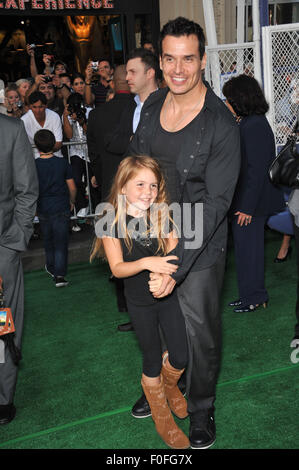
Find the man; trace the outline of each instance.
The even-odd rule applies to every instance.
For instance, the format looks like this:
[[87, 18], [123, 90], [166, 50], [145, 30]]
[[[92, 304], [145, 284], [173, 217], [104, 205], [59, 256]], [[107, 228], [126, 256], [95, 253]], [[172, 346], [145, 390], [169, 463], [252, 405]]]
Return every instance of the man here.
[[[238, 178], [240, 162], [239, 132], [230, 112], [201, 77], [206, 63], [204, 34], [201, 26], [183, 18], [177, 18], [164, 26], [161, 32], [160, 47], [160, 64], [167, 87], [150, 96], [143, 108], [140, 124], [129, 149], [131, 154], [147, 154], [158, 159], [164, 170], [171, 201], [179, 204], [188, 203], [192, 215], [191, 226], [197, 236], [202, 232], [203, 238], [201, 246], [187, 249], [185, 228], [184, 226], [176, 250], [179, 268], [173, 276], [163, 276], [162, 286], [155, 296], [161, 298], [169, 294], [176, 288], [185, 321], [189, 344], [189, 361], [186, 379], [187, 383], [188, 410], [190, 417], [190, 442], [192, 448], [209, 448], [215, 441], [214, 405], [216, 384], [220, 365], [221, 341], [221, 319], [219, 303], [225, 264], [227, 235], [227, 214]], [[196, 203], [203, 203], [203, 219], [199, 226], [200, 217], [193, 217], [196, 212]], [[147, 403], [142, 396], [138, 401], [139, 413], [142, 400], [145, 412]]]
[[47, 100], [47, 108], [57, 113], [61, 118], [64, 110], [64, 99], [66, 100], [70, 94], [70, 91], [67, 85], [64, 83], [63, 78], [57, 75], [50, 76], [42, 75], [36, 75], [34, 83], [30, 89], [27, 95], [28, 99], [33, 92], [38, 91], [42, 92], [46, 96]]
[[157, 84], [159, 71], [157, 58], [152, 52], [142, 48], [137, 48], [129, 56], [126, 67], [127, 73], [126, 77], [131, 93], [135, 93], [136, 108], [133, 119], [133, 132], [135, 132], [139, 123], [141, 111], [144, 103], [150, 94], [157, 90], [158, 86]]
[[[0, 208], [1, 212], [0, 225], [0, 275], [3, 279], [3, 287], [6, 307], [11, 308], [15, 328], [14, 339], [15, 346], [20, 350], [22, 335], [24, 307], [23, 273], [20, 253], [26, 249], [33, 230], [32, 222], [34, 217], [38, 195], [38, 182], [34, 160], [32, 154], [32, 149], [25, 131], [22, 121], [18, 119], [12, 119], [7, 116], [0, 114], [0, 138], [1, 142], [0, 163]], [[0, 424], [7, 424], [14, 418], [16, 411], [13, 402], [17, 379], [17, 368], [10, 350], [0, 335]]]
[[155, 50], [153, 45], [151, 41], [150, 40], [147, 40], [143, 41], [141, 45], [142, 47], [143, 48], [149, 50], [154, 54], [155, 54]]
[[[52, 131], [55, 137], [56, 141], [54, 152], [56, 156], [62, 157], [63, 156], [60, 150], [62, 146], [62, 141], [63, 139], [61, 119], [57, 113], [47, 108], [47, 98], [41, 91], [36, 91], [29, 95], [28, 102], [29, 100], [29, 110], [21, 119], [23, 120], [28, 137], [31, 144], [34, 145], [34, 136], [37, 131], [44, 128]], [[39, 153], [35, 148], [34, 153], [35, 158], [39, 158]]]
[[[97, 60], [98, 64], [94, 69], [93, 65], [93, 61], [89, 63], [85, 71], [85, 91], [84, 95], [86, 104], [90, 106], [95, 105], [95, 108], [101, 104], [105, 103], [107, 93], [110, 88], [110, 84], [112, 80], [113, 70], [108, 60], [102, 60], [98, 62]], [[99, 78], [99, 83], [92, 83], [93, 77]]]

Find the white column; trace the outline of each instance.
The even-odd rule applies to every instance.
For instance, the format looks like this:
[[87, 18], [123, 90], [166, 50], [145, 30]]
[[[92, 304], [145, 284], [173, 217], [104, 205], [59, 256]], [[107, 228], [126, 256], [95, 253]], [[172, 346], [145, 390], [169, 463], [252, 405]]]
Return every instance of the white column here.
[[259, 81], [260, 85], [262, 85], [261, 61], [261, 44], [260, 33], [261, 35], [260, 26], [260, 19], [259, 4], [259, 0], [252, 0], [252, 9], [253, 31], [253, 41], [255, 45], [255, 55], [254, 74], [255, 78]]
[[244, 32], [245, 26], [245, 0], [238, 0], [237, 3], [237, 44], [241, 44], [245, 42]]
[[[205, 21], [205, 27], [207, 39], [207, 43], [209, 47], [217, 47], [217, 36], [216, 31], [214, 14], [213, 1], [209, 0], [203, 0], [204, 15]], [[220, 96], [221, 92], [220, 85], [220, 74], [221, 74], [219, 61], [218, 52], [212, 52], [210, 54], [211, 74], [213, 83], [213, 87], [216, 94]]]

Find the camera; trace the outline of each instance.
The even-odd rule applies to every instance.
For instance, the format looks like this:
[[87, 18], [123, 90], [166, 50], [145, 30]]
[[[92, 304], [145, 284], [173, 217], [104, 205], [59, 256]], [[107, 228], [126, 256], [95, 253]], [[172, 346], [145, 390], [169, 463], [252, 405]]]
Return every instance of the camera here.
[[52, 82], [52, 77], [49, 76], [45, 76], [44, 79], [44, 83], [48, 83]]
[[23, 104], [24, 103], [20, 100], [17, 102], [17, 106], [19, 109], [22, 108]]
[[36, 48], [36, 45], [34, 44], [30, 44], [29, 48], [30, 47], [32, 49]]
[[96, 72], [98, 69], [99, 62], [97, 61], [95, 62], [91, 62], [91, 65], [93, 72]]
[[68, 110], [70, 114], [70, 115], [74, 113], [76, 114], [78, 121], [81, 121], [82, 119], [85, 124], [87, 122], [86, 117], [86, 109], [83, 104], [83, 103], [77, 103], [73, 104], [69, 104], [68, 106]]

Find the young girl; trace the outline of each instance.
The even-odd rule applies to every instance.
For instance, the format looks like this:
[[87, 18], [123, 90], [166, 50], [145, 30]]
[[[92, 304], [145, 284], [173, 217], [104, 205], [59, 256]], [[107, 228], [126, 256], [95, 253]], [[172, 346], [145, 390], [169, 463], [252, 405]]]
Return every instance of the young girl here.
[[[147, 156], [126, 157], [120, 164], [112, 186], [109, 201], [111, 224], [103, 235], [103, 219], [98, 221], [96, 225], [97, 238], [91, 257], [106, 256], [114, 277], [124, 278], [125, 292], [129, 312], [143, 355], [143, 370], [141, 384], [150, 406], [157, 431], [167, 445], [172, 448], [181, 449], [190, 447], [188, 437], [177, 426], [170, 411], [170, 408], [178, 418], [184, 418], [188, 415], [186, 401], [178, 388], [177, 383], [187, 364], [187, 342], [184, 321], [175, 291], [169, 296], [162, 299], [155, 299], [149, 290], [150, 273], [173, 274], [177, 269], [177, 265], [168, 262], [178, 258], [174, 256], [164, 256], [176, 247], [177, 241], [174, 232], [165, 229], [169, 224], [170, 220], [165, 189], [165, 181], [157, 161]], [[163, 332], [168, 350], [163, 355], [159, 331], [159, 324]]]

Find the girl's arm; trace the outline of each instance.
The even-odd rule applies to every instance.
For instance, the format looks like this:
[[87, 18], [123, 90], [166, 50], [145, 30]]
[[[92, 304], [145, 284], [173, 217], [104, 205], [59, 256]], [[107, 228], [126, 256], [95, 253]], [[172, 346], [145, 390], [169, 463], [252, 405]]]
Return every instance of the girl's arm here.
[[145, 257], [135, 261], [127, 262], [123, 261], [123, 256], [121, 244], [119, 239], [107, 237], [102, 237], [104, 248], [112, 274], [116, 277], [119, 278], [129, 277], [137, 274], [145, 270], [167, 274], [171, 274], [177, 271], [178, 266], [167, 262], [178, 258], [176, 256], [158, 257], [160, 256]]

